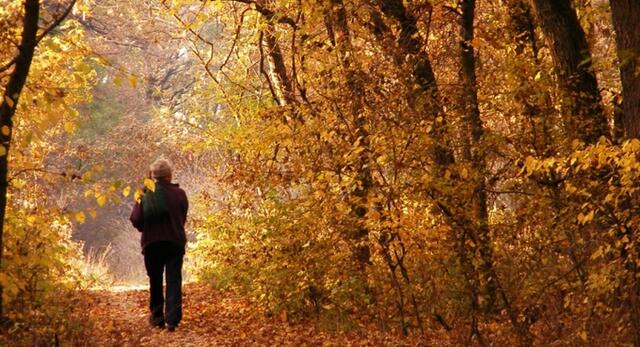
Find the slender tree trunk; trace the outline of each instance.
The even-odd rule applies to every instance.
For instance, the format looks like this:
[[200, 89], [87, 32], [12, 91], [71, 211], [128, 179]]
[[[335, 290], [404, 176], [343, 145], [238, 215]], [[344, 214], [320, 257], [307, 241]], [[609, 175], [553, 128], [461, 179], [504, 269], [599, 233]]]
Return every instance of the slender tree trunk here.
[[282, 51], [278, 42], [274, 35], [275, 27], [272, 23], [268, 22], [265, 30], [263, 30], [264, 45], [266, 50], [268, 70], [268, 76], [274, 88], [276, 99], [279, 105], [283, 106], [291, 103], [294, 99], [293, 85], [286, 68]]
[[475, 0], [463, 0], [461, 4], [460, 30], [461, 40], [460, 45], [461, 51], [460, 55], [461, 65], [460, 75], [463, 87], [464, 120], [469, 131], [464, 136], [471, 135], [466, 140], [465, 158], [469, 161], [478, 177], [474, 183], [472, 206], [474, 220], [477, 224], [476, 229], [478, 245], [477, 245], [481, 260], [480, 271], [482, 281], [485, 287], [486, 301], [485, 307], [489, 310], [493, 308], [496, 298], [496, 287], [493, 275], [493, 259], [487, 205], [487, 196], [485, 188], [485, 157], [481, 142], [484, 131], [478, 104], [475, 53], [471, 43], [474, 38], [474, 22]]
[[[37, 45], [37, 37], [39, 13], [39, 0], [25, 0], [24, 6], [25, 12], [23, 22], [23, 30], [18, 55], [15, 61], [15, 66], [7, 85], [0, 106], [0, 138], [1, 144], [4, 148], [4, 155], [0, 156], [0, 271], [3, 271], [1, 265], [3, 250], [3, 236], [7, 201], [8, 179], [8, 158], [13, 128], [13, 123], [12, 118], [15, 113], [19, 98], [28, 76], [36, 45]], [[2, 288], [0, 285], [0, 320], [4, 318], [2, 295]]]
[[584, 33], [570, 0], [531, 0], [535, 12], [550, 49], [560, 88], [563, 93], [563, 125], [566, 136], [570, 139], [579, 139], [588, 144], [596, 142], [600, 136], [608, 136], [608, 129], [607, 120], [602, 108], [601, 98], [592, 64], [590, 50]]
[[371, 174], [369, 154], [370, 150], [369, 139], [369, 134], [365, 127], [366, 120], [364, 112], [364, 103], [362, 99], [365, 93], [365, 89], [354, 65], [353, 58], [353, 49], [351, 41], [351, 35], [348, 26], [346, 9], [342, 0], [330, 0], [329, 4], [330, 8], [326, 12], [325, 21], [330, 40], [335, 43], [340, 63], [346, 74], [347, 84], [352, 98], [350, 114], [354, 117], [355, 136], [362, 149], [356, 171], [357, 186], [353, 193], [355, 203], [352, 208], [352, 212], [355, 218], [355, 225], [349, 236], [351, 238], [354, 256], [362, 269], [370, 263], [370, 248], [367, 242], [369, 231], [364, 224], [364, 218], [368, 210], [368, 196], [373, 184]]
[[640, 138], [640, 73], [638, 73], [638, 67], [640, 67], [640, 1], [636, 0], [610, 0], [613, 23], [616, 33], [616, 39], [619, 61], [620, 59], [620, 70], [622, 86], [622, 123], [625, 138]]
[[435, 162], [439, 167], [443, 168], [454, 163], [454, 156], [446, 137], [446, 116], [440, 101], [437, 83], [430, 59], [427, 53], [423, 48], [423, 44], [419, 38], [417, 19], [408, 12], [402, 0], [378, 0], [380, 10], [388, 17], [397, 22], [400, 27], [400, 31], [398, 39], [398, 45], [405, 61], [407, 61], [413, 65], [413, 75], [422, 92], [421, 96], [427, 118], [433, 122], [432, 135], [435, 139], [431, 153]]

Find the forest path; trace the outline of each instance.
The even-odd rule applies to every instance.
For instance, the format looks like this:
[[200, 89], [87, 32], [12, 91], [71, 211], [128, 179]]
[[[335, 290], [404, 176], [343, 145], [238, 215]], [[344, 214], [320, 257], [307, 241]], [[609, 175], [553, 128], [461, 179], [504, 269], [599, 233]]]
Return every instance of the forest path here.
[[148, 322], [148, 291], [144, 289], [135, 289], [117, 288], [113, 290], [94, 291], [90, 295], [90, 316], [96, 322], [93, 334], [94, 343], [103, 346], [365, 346], [398, 345], [398, 340], [386, 334], [341, 334], [336, 336], [320, 331], [311, 323], [294, 325], [287, 322], [286, 316], [266, 317], [261, 310], [239, 296], [218, 291], [206, 285], [188, 284], [183, 287], [183, 301], [184, 315], [181, 323], [175, 332], [151, 327]]

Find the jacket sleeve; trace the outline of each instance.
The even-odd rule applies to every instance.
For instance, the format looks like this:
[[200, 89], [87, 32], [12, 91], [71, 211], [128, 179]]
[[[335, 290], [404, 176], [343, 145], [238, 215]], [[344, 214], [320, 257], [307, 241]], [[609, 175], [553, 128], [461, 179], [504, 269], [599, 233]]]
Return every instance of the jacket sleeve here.
[[143, 227], [144, 225], [142, 215], [142, 210], [140, 204], [136, 202], [134, 206], [130, 216], [130, 220], [133, 225], [139, 232], [143, 232]]

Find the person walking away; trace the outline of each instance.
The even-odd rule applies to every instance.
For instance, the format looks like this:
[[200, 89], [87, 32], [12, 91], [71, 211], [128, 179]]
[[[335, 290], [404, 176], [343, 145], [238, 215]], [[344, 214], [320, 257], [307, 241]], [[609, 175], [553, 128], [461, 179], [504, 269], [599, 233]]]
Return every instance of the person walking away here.
[[[149, 302], [150, 314], [149, 321], [152, 326], [162, 328], [166, 325], [169, 331], [174, 331], [182, 319], [182, 266], [186, 243], [186, 237], [184, 227], [187, 215], [188, 201], [186, 194], [177, 184], [171, 183], [172, 177], [172, 168], [167, 160], [158, 159], [150, 167], [150, 173], [155, 182], [155, 189], [151, 191], [147, 190], [141, 200], [134, 205], [130, 218], [133, 225], [141, 234], [141, 243], [145, 266], [149, 279], [150, 297]], [[166, 268], [166, 302], [163, 294], [163, 274]]]

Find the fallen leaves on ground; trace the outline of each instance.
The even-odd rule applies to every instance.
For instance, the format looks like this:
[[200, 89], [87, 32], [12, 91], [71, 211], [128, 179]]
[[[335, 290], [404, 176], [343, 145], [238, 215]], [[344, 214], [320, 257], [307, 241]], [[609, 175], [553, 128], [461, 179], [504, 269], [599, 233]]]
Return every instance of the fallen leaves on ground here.
[[267, 317], [261, 308], [251, 304], [248, 300], [232, 293], [218, 291], [206, 285], [196, 284], [188, 284], [183, 287], [183, 320], [175, 332], [151, 327], [148, 322], [148, 291], [142, 289], [122, 291], [98, 291], [90, 293], [91, 316], [95, 323], [92, 340], [100, 346], [264, 346], [346, 346], [415, 345], [416, 341], [376, 329], [360, 329], [350, 332], [333, 334], [319, 329], [311, 322], [291, 324], [280, 316]]

